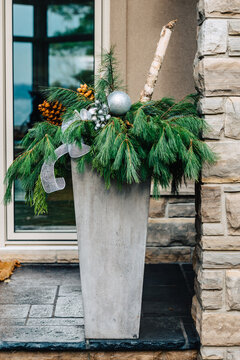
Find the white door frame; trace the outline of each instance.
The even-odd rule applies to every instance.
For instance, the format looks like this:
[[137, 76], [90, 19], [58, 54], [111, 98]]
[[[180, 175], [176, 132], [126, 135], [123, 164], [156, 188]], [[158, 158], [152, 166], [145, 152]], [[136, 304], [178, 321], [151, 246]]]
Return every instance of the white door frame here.
[[[76, 246], [76, 232], [71, 231], [67, 232], [41, 232], [37, 231], [33, 232], [14, 232], [14, 205], [12, 203], [5, 207], [2, 202], [5, 189], [3, 185], [4, 175], [8, 166], [13, 162], [13, 78], [12, 69], [13, 65], [12, 50], [12, 0], [0, 0], [0, 29], [1, 33], [0, 44], [0, 184], [0, 255], [7, 252], [11, 249], [25, 250], [30, 249], [39, 251], [39, 245], [41, 249], [52, 250], [54, 246], [58, 251], [69, 249], [71, 252]], [[110, 0], [95, 0], [94, 46], [95, 68], [96, 72], [100, 62], [102, 49], [109, 49], [110, 43]]]

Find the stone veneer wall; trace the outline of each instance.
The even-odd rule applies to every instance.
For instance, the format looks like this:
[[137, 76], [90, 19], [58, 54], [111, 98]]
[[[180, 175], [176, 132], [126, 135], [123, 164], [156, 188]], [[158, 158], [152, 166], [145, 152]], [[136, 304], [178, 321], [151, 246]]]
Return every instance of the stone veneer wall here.
[[14, 350], [16, 351], [0, 351], [0, 360], [66, 360], [130, 360], [196, 360], [197, 351], [193, 350], [185, 351], [133, 351], [117, 352], [119, 351], [111, 352], [100, 352], [86, 351], [82, 352], [76, 351], [75, 352], [69, 351], [50, 351], [22, 351]]
[[158, 200], [150, 199], [150, 203], [148, 227], [148, 235], [146, 253], [146, 263], [186, 262], [191, 262], [193, 252], [196, 242], [195, 219], [195, 195], [194, 186], [191, 182], [187, 187], [183, 186], [180, 190], [178, 196], [173, 196], [170, 191], [161, 190], [161, 196]]
[[202, 96], [199, 106], [212, 129], [208, 134], [204, 134], [205, 139], [219, 155], [219, 159], [216, 165], [210, 168], [205, 168], [202, 174], [202, 183], [197, 193], [198, 205], [197, 226], [199, 236], [195, 254], [195, 266], [196, 276], [195, 287], [196, 295], [194, 299], [192, 308], [201, 341], [201, 350], [198, 359], [207, 360], [240, 360], [240, 354], [240, 0], [200, 0], [198, 6], [199, 19], [198, 48], [195, 64], [195, 78], [197, 86]]

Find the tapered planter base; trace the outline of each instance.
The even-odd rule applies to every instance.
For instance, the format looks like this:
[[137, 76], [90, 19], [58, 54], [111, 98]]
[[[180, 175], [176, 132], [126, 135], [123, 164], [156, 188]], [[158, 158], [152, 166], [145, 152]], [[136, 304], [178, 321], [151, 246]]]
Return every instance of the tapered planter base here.
[[85, 335], [87, 339], [133, 339], [139, 337], [139, 332], [141, 309], [146, 241], [150, 188], [150, 181], [142, 184], [126, 185], [120, 191], [114, 183], [109, 190], [106, 190], [103, 179], [94, 171], [87, 167], [82, 175], [78, 173], [76, 167], [76, 162], [72, 159], [72, 172], [75, 210], [79, 247], [79, 255], [85, 322]]

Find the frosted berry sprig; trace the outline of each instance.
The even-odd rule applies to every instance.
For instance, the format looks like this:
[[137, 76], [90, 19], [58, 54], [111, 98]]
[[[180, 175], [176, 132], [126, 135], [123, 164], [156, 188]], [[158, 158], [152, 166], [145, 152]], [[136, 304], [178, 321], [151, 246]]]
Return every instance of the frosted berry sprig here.
[[97, 130], [104, 127], [107, 123], [110, 120], [111, 116], [109, 113], [109, 109], [107, 105], [103, 103], [102, 103], [98, 100], [96, 100], [93, 107], [90, 108], [89, 111], [91, 114], [91, 120], [95, 122], [95, 130]]

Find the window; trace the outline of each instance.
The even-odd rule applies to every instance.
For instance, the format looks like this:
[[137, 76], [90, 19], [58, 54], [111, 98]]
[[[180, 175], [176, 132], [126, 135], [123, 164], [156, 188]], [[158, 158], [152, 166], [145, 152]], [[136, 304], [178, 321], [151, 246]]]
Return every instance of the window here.
[[[9, 166], [12, 161], [21, 151], [21, 139], [35, 122], [40, 121], [40, 117], [37, 107], [42, 101], [41, 87], [52, 85], [68, 87], [75, 89], [79, 86], [79, 82], [93, 82], [94, 71], [102, 48], [108, 47], [109, 38], [108, 17], [103, 27], [103, 16], [109, 17], [109, 0], [75, 0], [71, 1], [61, 0], [0, 0], [1, 4], [5, 10], [5, 27], [2, 23], [3, 31], [6, 36], [2, 65], [5, 61], [6, 91], [6, 104], [6, 114], [5, 118], [6, 134], [5, 142], [6, 148], [3, 143], [0, 150], [6, 157], [6, 165]], [[19, 183], [15, 182], [14, 202], [8, 206], [6, 220], [7, 233], [5, 240], [13, 241], [66, 240], [76, 240], [73, 198], [71, 184], [71, 178], [68, 178], [66, 190], [49, 195], [49, 214], [45, 216], [35, 217], [32, 209], [25, 204], [24, 194]], [[2, 205], [1, 210], [5, 213]]]
[[[28, 130], [37, 122], [42, 121], [37, 106], [44, 100], [41, 91], [41, 86], [58, 86], [76, 89], [80, 82], [93, 83], [94, 65], [94, 0], [88, 0], [74, 1], [50, 0], [13, 0], [13, 7], [13, 94], [14, 100], [13, 104], [14, 138], [14, 157], [18, 156], [22, 151], [21, 140]], [[25, 204], [24, 194], [19, 183], [15, 182], [14, 203], [14, 231], [63, 231], [75, 229], [74, 207], [71, 180], [69, 175], [66, 188], [62, 191], [49, 196], [49, 213], [39, 217], [35, 216], [32, 208]]]

